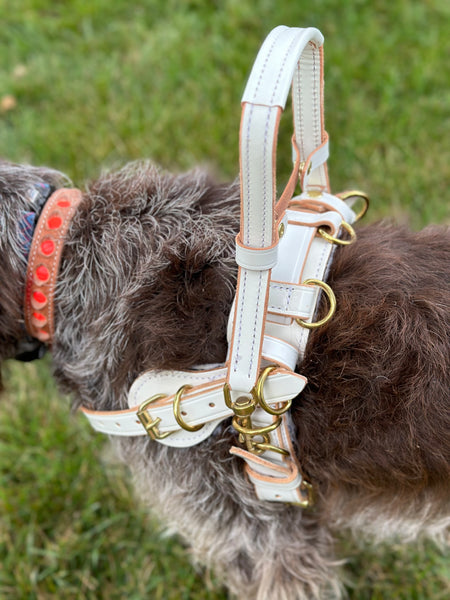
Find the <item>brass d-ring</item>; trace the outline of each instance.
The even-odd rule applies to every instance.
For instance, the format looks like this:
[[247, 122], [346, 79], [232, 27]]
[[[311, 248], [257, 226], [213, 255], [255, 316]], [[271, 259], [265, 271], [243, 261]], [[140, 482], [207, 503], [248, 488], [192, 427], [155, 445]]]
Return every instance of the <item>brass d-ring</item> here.
[[192, 388], [192, 386], [188, 385], [184, 385], [176, 392], [173, 403], [173, 410], [174, 416], [179, 426], [183, 429], [189, 432], [195, 432], [200, 430], [205, 424], [202, 424], [195, 426], [188, 425], [182, 418], [180, 409], [181, 397], [184, 392]]
[[333, 291], [329, 285], [322, 281], [317, 279], [306, 279], [302, 285], [316, 285], [324, 291], [328, 298], [330, 306], [329, 310], [326, 316], [317, 322], [309, 323], [297, 318], [295, 320], [300, 326], [308, 329], [312, 329], [317, 328], [323, 325], [330, 320], [334, 313], [336, 309], [336, 299]]
[[350, 236], [350, 240], [344, 240], [332, 236], [328, 233], [322, 228], [318, 228], [318, 233], [322, 238], [331, 243], [335, 243], [339, 245], [349, 245], [353, 243], [356, 239], [356, 234], [354, 230], [350, 224], [344, 221], [342, 221], [341, 225], [343, 229], [344, 229], [348, 232]]
[[261, 407], [270, 415], [278, 416], [283, 414], [288, 411], [292, 403], [292, 398], [286, 401], [281, 408], [277, 409], [271, 408], [266, 402], [264, 396], [264, 385], [267, 378], [270, 373], [278, 367], [271, 365], [264, 369], [259, 377], [254, 389], [254, 392], [252, 389], [252, 395], [257, 398]]
[[355, 218], [355, 222], [359, 221], [366, 213], [369, 207], [370, 201], [368, 196], [364, 192], [357, 190], [344, 191], [346, 192], [338, 193], [337, 195], [340, 199], [344, 201], [352, 197], [356, 197], [362, 199], [364, 204], [362, 208]]

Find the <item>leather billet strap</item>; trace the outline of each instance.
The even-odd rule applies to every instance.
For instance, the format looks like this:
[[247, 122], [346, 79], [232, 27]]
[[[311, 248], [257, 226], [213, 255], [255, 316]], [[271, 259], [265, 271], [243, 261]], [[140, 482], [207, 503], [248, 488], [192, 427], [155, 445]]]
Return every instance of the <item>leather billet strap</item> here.
[[39, 218], [33, 237], [28, 260], [25, 289], [24, 308], [25, 325], [28, 332], [31, 336], [50, 345], [54, 334], [54, 298], [57, 278], [66, 234], [73, 216], [82, 198], [82, 192], [77, 189], [62, 188], [54, 192], [46, 203]]

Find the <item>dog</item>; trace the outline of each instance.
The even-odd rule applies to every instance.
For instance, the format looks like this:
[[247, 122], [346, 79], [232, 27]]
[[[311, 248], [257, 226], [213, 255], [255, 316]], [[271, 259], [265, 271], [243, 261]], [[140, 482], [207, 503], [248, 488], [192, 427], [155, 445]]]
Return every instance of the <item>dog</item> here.
[[[52, 350], [54, 375], [62, 391], [73, 396], [73, 407], [112, 423], [116, 452], [131, 469], [138, 492], [172, 531], [178, 532], [191, 547], [194, 560], [214, 570], [235, 597], [251, 600], [295, 600], [339, 598], [342, 593], [339, 563], [333, 552], [334, 533], [346, 530], [378, 541], [395, 537], [409, 542], [421, 535], [445, 541], [450, 523], [449, 297], [450, 229], [431, 226], [417, 233], [385, 223], [358, 228], [356, 236], [343, 214], [355, 215], [341, 197], [329, 195], [326, 168], [328, 141], [321, 108], [322, 35], [316, 30], [279, 27], [272, 31], [261, 50], [244, 93], [241, 135], [241, 182], [218, 183], [201, 169], [172, 176], [149, 162], [132, 163], [91, 183], [84, 192], [66, 189], [67, 177], [54, 170], [0, 162], [0, 362], [10, 358], [26, 360], [39, 357], [48, 345]], [[161, 394], [143, 399], [137, 412], [127, 406], [149, 372], [155, 374], [161, 387], [165, 370], [189, 372], [192, 380], [207, 376], [180, 409], [181, 395], [191, 386], [183, 385], [174, 396], [171, 417], [179, 427], [168, 446], [161, 442], [174, 433], [160, 428]], [[274, 204], [274, 153], [278, 121], [293, 80], [295, 165], [285, 193]], [[311, 285], [325, 290], [314, 323], [298, 316], [301, 304], [280, 308], [273, 298], [288, 280], [289, 294], [311, 298]], [[278, 335], [277, 322], [258, 318], [267, 305], [271, 314], [296, 321], [296, 328], [310, 331], [306, 346]], [[292, 248], [306, 249], [301, 278], [278, 280], [280, 262], [286, 274]], [[283, 360], [258, 372], [262, 353], [267, 333], [269, 344]], [[197, 423], [186, 421], [187, 407], [200, 406], [216, 416]], [[233, 387], [243, 362], [254, 387]], [[228, 379], [218, 387], [215, 367], [228, 361]], [[350, 240], [337, 239], [318, 225], [347, 230]], [[310, 254], [314, 256], [314, 276], [304, 277]], [[303, 194], [290, 201], [299, 173]], [[308, 243], [298, 242], [302, 228], [308, 230]], [[280, 444], [275, 446], [270, 434], [278, 428]], [[230, 335], [229, 314], [236, 314]], [[263, 198], [262, 210], [252, 200]], [[248, 344], [243, 331], [254, 335]]]
[[[327, 279], [336, 294], [338, 310], [326, 326], [313, 331], [298, 369], [310, 382], [292, 407], [299, 461], [316, 492], [313, 510], [257, 500], [239, 458], [228, 452], [237, 435], [227, 421], [200, 445], [182, 449], [163, 446], [147, 438], [114, 438], [117, 452], [130, 467], [139, 493], [167, 524], [190, 544], [194, 559], [214, 570], [237, 598], [275, 600], [339, 597], [342, 589], [333, 544], [333, 532], [347, 530], [379, 541], [396, 537], [410, 542], [420, 535], [445, 540], [450, 522], [449, 311], [450, 229], [434, 226], [415, 233], [394, 225], [381, 223], [358, 228], [356, 243], [338, 248]], [[202, 170], [172, 176], [148, 162], [133, 163], [92, 183], [83, 194], [67, 234], [55, 301], [55, 332], [52, 348], [54, 375], [62, 390], [71, 394], [74, 406], [107, 411], [126, 408], [128, 391], [133, 381], [146, 370], [179, 369], [225, 361], [227, 320], [235, 290], [237, 270], [234, 260], [234, 237], [239, 227], [239, 184], [218, 184]], [[21, 356], [28, 341], [24, 333], [23, 300], [26, 266], [21, 220], [30, 210], [30, 192], [45, 185], [60, 189], [68, 180], [58, 171], [0, 163], [0, 360]]]

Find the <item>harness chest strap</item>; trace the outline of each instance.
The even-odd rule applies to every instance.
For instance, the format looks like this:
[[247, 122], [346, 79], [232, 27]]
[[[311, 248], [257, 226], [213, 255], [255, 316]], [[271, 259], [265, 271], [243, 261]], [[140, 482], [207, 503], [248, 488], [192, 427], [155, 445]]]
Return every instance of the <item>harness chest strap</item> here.
[[[145, 420], [149, 423], [158, 423], [152, 427], [155, 438], [163, 444], [176, 447], [186, 447], [194, 445], [207, 438], [221, 421], [233, 415], [232, 410], [226, 405], [223, 390], [226, 379], [226, 367], [203, 371], [163, 371], [157, 372], [149, 371], [141, 375], [133, 384], [129, 393], [129, 409], [121, 411], [92, 411], [85, 408], [81, 409], [96, 431], [112, 435], [139, 436], [148, 434], [137, 414], [145, 412]], [[268, 404], [276, 406], [284, 403], [302, 391], [306, 383], [305, 377], [279, 367], [268, 376], [264, 388], [265, 397]], [[179, 410], [174, 412], [174, 401], [176, 392], [181, 389]], [[188, 428], [202, 427], [194, 432], [180, 426], [180, 422]], [[144, 403], [156, 395], [156, 399], [143, 408]]]

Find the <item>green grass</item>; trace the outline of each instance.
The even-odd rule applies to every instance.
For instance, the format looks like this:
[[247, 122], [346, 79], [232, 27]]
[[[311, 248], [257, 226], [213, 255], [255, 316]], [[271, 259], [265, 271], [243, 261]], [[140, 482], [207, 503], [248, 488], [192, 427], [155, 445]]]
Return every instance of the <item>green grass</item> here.
[[[66, 172], [78, 186], [104, 168], [147, 156], [176, 171], [199, 163], [208, 164], [224, 179], [237, 175], [240, 99], [251, 64], [266, 33], [278, 24], [319, 27], [325, 35], [326, 114], [332, 147], [330, 167], [333, 190], [357, 187], [368, 191], [373, 201], [368, 219], [390, 217], [418, 228], [432, 222], [449, 222], [448, 186], [450, 170], [444, 150], [449, 124], [449, 93], [444, 75], [447, 69], [449, 4], [444, 0], [412, 1], [326, 0], [314, 2], [227, 0], [158, 1], [13, 0], [0, 2], [0, 124], [0, 155], [15, 161], [50, 165]], [[213, 582], [206, 589], [203, 577], [192, 570], [187, 552], [178, 541], [160, 537], [157, 524], [134, 499], [125, 471], [109, 455], [107, 442], [68, 410], [68, 401], [59, 395], [49, 375], [49, 361], [37, 365], [8, 364], [4, 374], [9, 387], [0, 404], [0, 599], [109, 599], [214, 600], [227, 597]], [[430, 545], [370, 549], [346, 540], [341, 543], [350, 560], [347, 570], [350, 597], [356, 600], [441, 600], [450, 595], [448, 558]], [[288, 178], [290, 121], [284, 118], [280, 138], [280, 181]], [[5, 96], [13, 96], [15, 106], [9, 109]]]

